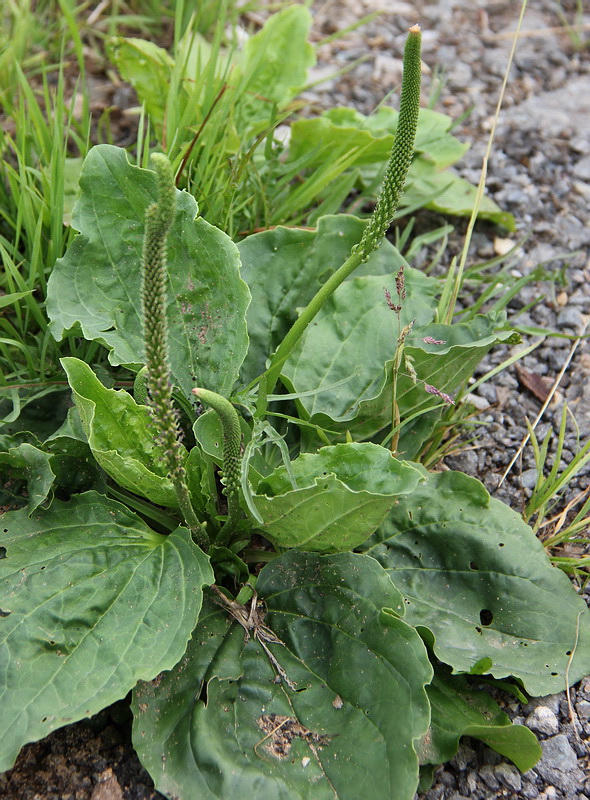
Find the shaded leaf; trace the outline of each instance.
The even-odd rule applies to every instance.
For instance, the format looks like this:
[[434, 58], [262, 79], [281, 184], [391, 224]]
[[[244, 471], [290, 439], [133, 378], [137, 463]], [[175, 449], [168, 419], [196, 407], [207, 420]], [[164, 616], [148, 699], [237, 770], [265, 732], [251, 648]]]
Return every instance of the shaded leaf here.
[[24, 510], [6, 513], [1, 520], [4, 532], [0, 537], [6, 556], [0, 560], [0, 580], [3, 613], [0, 617], [0, 695], [2, 706], [0, 729], [0, 770], [10, 769], [22, 744], [45, 737], [50, 731], [92, 714], [126, 695], [139, 679], [149, 680], [162, 670], [172, 668], [183, 654], [202, 602], [202, 586], [214, 580], [207, 558], [192, 542], [188, 531], [180, 527], [168, 537], [156, 533], [122, 505], [90, 491], [65, 503], [55, 500], [50, 510], [29, 517]]
[[28, 497], [27, 510], [30, 515], [48, 496], [55, 479], [55, 474], [52, 468], [50, 454], [27, 441], [21, 441], [23, 435], [15, 437], [0, 435], [0, 469], [4, 479], [13, 478], [26, 480]]
[[375, 561], [356, 555], [320, 556], [291, 552], [262, 569], [257, 586], [268, 610], [263, 621], [282, 642], [267, 645], [296, 690], [278, 678], [259, 642], [252, 639], [245, 645], [243, 631], [219, 606], [207, 604], [185, 655], [177, 667], [151, 684], [140, 684], [134, 693], [134, 745], [160, 791], [183, 800], [227, 798], [238, 794], [263, 800], [334, 800], [356, 800], [363, 795], [394, 800], [412, 800], [418, 779], [418, 765], [413, 743], [427, 729], [429, 714], [424, 686], [433, 675], [422, 643], [414, 630], [396, 616], [402, 610], [399, 595]]
[[137, 38], [111, 37], [107, 43], [107, 54], [112, 63], [116, 66], [124, 80], [129, 82], [136, 91], [140, 101], [146, 105], [146, 109], [156, 126], [163, 125], [165, 106], [162, 102], [162, 98], [167, 98], [174, 61], [166, 50], [149, 41]]

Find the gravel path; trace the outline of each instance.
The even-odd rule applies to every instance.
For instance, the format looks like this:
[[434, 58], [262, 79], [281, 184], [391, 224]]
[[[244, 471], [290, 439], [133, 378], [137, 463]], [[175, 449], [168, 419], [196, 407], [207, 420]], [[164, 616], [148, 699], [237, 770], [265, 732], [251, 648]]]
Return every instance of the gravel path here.
[[[489, 166], [488, 192], [503, 209], [514, 213], [519, 231], [509, 237], [513, 242], [530, 233], [511, 269], [516, 278], [542, 264], [565, 273], [566, 285], [532, 282], [509, 305], [514, 316], [537, 298], [542, 301], [516, 318], [519, 323], [545, 327], [576, 335], [590, 312], [590, 48], [576, 50], [572, 39], [562, 31], [559, 9], [573, 22], [576, 0], [539, 0], [527, 11]], [[419, 20], [423, 29], [423, 60], [431, 72], [424, 76], [426, 98], [442, 72], [444, 80], [436, 108], [457, 119], [471, 107], [472, 111], [455, 133], [472, 144], [457, 170], [476, 184], [517, 20], [519, 4], [500, 0], [417, 0], [413, 3], [378, 0], [330, 0], [315, 5], [317, 40], [386, 5], [388, 12], [341, 41], [322, 47], [315, 77], [323, 77], [361, 57], [369, 57], [346, 75], [308, 93], [310, 101], [319, 106], [350, 105], [367, 114], [401, 79], [401, 52], [408, 27]], [[570, 692], [574, 716], [572, 720], [565, 693], [536, 700], [524, 708], [510, 703], [505, 709], [517, 721], [526, 723], [541, 739], [544, 756], [534, 769], [522, 776], [513, 765], [479, 743], [466, 738], [454, 760], [437, 771], [433, 787], [419, 800], [489, 800], [502, 797], [550, 800], [590, 798], [589, 740], [590, 734], [590, 678]], [[70, 726], [27, 748], [7, 781], [0, 778], [0, 797], [16, 799], [81, 797], [96, 800], [154, 800], [158, 797], [116, 724], [103, 713], [102, 719]], [[530, 447], [498, 490], [499, 478], [526, 433], [525, 416], [534, 420], [542, 404], [525, 387], [513, 367], [480, 388], [474, 398], [483, 424], [475, 430], [478, 446], [445, 460], [448, 466], [479, 477], [494, 495], [518, 508], [531, 492], [536, 476]], [[540, 437], [559, 421], [565, 399], [578, 424], [569, 426], [564, 457], [566, 461], [590, 435], [590, 347], [582, 341], [538, 430]], [[572, 341], [549, 338], [520, 364], [527, 371], [552, 384], [564, 364]], [[506, 234], [487, 225], [478, 225], [472, 242], [472, 262], [490, 258], [506, 245]], [[588, 486], [590, 468], [570, 484], [564, 503]], [[496, 348], [480, 374], [507, 357], [506, 349]], [[460, 247], [465, 224], [458, 221], [456, 236], [450, 241], [449, 256]], [[438, 227], [442, 219], [424, 214], [421, 224]], [[581, 22], [590, 24], [588, 13]]]
[[[516, 279], [541, 265], [564, 272], [565, 285], [533, 281], [510, 303], [509, 312], [519, 324], [544, 327], [574, 336], [582, 331], [590, 313], [590, 38], [585, 49], [578, 49], [563, 28], [559, 8], [573, 23], [577, 4], [539, 0], [527, 10], [497, 130], [488, 172], [487, 191], [501, 207], [515, 215], [518, 231], [510, 236], [513, 243], [528, 234], [511, 269]], [[444, 82], [436, 108], [457, 119], [470, 108], [471, 112], [455, 133], [473, 145], [456, 169], [463, 177], [477, 183], [518, 17], [519, 4], [494, 0], [419, 0], [415, 3], [395, 2], [388, 4], [388, 13], [347, 37], [345, 48], [338, 42], [323, 49], [317, 75], [327, 74], [332, 64], [345, 65], [369, 53], [369, 59], [345, 76], [322, 86], [311, 99], [321, 105], [352, 105], [367, 114], [401, 78], [400, 55], [408, 26], [419, 21], [423, 30], [423, 60], [431, 72], [425, 75], [425, 98], [442, 72]], [[508, 703], [506, 710], [518, 722], [527, 724], [541, 740], [544, 758], [523, 776], [512, 764], [476, 741], [465, 739], [452, 763], [438, 769], [433, 786], [419, 800], [489, 800], [502, 797], [552, 800], [590, 797], [589, 741], [590, 733], [590, 679], [585, 680], [569, 693], [574, 713], [572, 720], [565, 693], [535, 700], [526, 707]], [[479, 477], [493, 495], [519, 509], [530, 495], [537, 476], [530, 446], [499, 489], [498, 481], [526, 433], [525, 417], [533, 421], [542, 404], [523, 384], [527, 376], [512, 367], [481, 387], [473, 398], [484, 423], [473, 432], [478, 446], [446, 459], [447, 466]], [[581, 342], [537, 431], [541, 439], [551, 426], [558, 427], [565, 399], [578, 424], [569, 426], [564, 455], [565, 463], [590, 436], [590, 347]], [[565, 362], [573, 341], [549, 337], [519, 365], [551, 386]], [[350, 24], [356, 18], [384, 6], [379, 0], [317, 3], [316, 27], [325, 35]], [[473, 237], [470, 263], [490, 258], [507, 246], [504, 233], [479, 224]], [[562, 506], [589, 485], [590, 466], [569, 484]], [[509, 351], [498, 346], [478, 374], [502, 362]], [[461, 245], [460, 235], [451, 244], [449, 253]], [[580, 21], [588, 26], [590, 15]], [[466, 226], [458, 223], [458, 235]]]

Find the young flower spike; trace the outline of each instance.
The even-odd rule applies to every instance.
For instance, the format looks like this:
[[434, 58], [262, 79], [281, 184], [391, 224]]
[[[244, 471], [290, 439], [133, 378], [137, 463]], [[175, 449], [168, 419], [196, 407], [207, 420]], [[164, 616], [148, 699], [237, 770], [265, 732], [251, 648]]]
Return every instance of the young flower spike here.
[[193, 388], [193, 392], [199, 400], [211, 407], [219, 416], [223, 433], [222, 472], [223, 494], [227, 497], [228, 511], [227, 521], [219, 533], [215, 541], [216, 546], [227, 546], [230, 542], [240, 516], [239, 493], [241, 470], [241, 446], [242, 438], [239, 417], [235, 409], [229, 400], [215, 392], [200, 388]]

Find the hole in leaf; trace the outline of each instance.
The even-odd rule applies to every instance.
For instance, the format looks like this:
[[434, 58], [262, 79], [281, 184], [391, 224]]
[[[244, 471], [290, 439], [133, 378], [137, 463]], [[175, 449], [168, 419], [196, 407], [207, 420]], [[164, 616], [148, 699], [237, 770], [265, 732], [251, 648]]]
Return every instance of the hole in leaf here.
[[556, 672], [551, 672], [551, 676], [557, 677], [556, 676], [559, 674]]
[[46, 565], [44, 565], [40, 567], [40, 569], [41, 571], [46, 569]]
[[487, 609], [481, 610], [479, 615], [481, 624], [484, 626], [488, 626], [492, 623], [493, 619], [493, 615], [491, 611]]
[[[6, 548], [4, 547], [0, 547], [0, 559], [2, 559], [6, 558]], [[5, 530], [5, 534], [7, 532], [6, 528]]]
[[480, 634], [482, 634], [482, 628], [478, 626], [475, 627], [476, 631]]
[[566, 651], [566, 656], [570, 656], [571, 654], [571, 650]]
[[502, 548], [505, 546], [505, 543], [499, 543], [499, 547]]
[[479, 568], [477, 564], [475, 562], [471, 561], [469, 565], [470, 569], [473, 570], [477, 571]]
[[1, 609], [0, 610], [0, 618], [5, 618], [9, 616], [12, 612], [10, 611], [5, 611]]

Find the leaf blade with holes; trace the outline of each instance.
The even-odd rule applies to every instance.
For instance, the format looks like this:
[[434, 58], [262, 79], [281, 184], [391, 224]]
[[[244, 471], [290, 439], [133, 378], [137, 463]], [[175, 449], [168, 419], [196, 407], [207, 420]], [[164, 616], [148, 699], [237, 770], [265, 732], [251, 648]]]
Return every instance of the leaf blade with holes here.
[[590, 666], [590, 614], [583, 600], [575, 594], [567, 577], [549, 564], [542, 545], [531, 530], [514, 511], [499, 501], [491, 499], [480, 482], [460, 472], [434, 473], [410, 495], [402, 497], [381, 528], [364, 549], [383, 565], [408, 601], [406, 619], [424, 632], [436, 655], [457, 672], [481, 671], [481, 661], [486, 659], [485, 671], [497, 678], [512, 676], [519, 678], [531, 695], [544, 695], [564, 689], [567, 677], [570, 684], [588, 673]]

